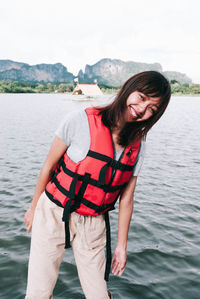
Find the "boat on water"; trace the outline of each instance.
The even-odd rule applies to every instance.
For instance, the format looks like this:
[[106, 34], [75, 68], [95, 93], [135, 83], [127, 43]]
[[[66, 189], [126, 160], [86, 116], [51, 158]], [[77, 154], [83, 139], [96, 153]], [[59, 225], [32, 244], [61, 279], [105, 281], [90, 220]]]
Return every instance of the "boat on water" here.
[[101, 96], [102, 98], [103, 94], [101, 90], [97, 84], [98, 83], [90, 84], [80, 84], [78, 82], [72, 93], [72, 95], [76, 95], [76, 97], [72, 98], [73, 100], [78, 101], [91, 101], [98, 100]]

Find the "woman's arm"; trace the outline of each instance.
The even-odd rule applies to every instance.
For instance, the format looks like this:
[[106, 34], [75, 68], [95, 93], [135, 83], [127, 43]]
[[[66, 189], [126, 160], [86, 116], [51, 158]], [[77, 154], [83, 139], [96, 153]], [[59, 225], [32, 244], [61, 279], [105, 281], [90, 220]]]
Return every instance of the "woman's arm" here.
[[125, 269], [127, 257], [126, 253], [128, 236], [129, 226], [131, 220], [133, 208], [133, 199], [137, 178], [136, 176], [133, 176], [122, 194], [119, 205], [118, 229], [118, 242], [113, 256], [112, 265], [111, 263], [112, 273], [115, 275], [122, 275]]
[[29, 208], [25, 214], [24, 218], [27, 231], [28, 232], [30, 232], [32, 225], [34, 214], [35, 209], [39, 198], [42, 193], [45, 189], [46, 186], [52, 175], [52, 174], [56, 167], [59, 160], [66, 150], [68, 148], [60, 138], [56, 136], [53, 141], [52, 145], [46, 159], [39, 176], [36, 186], [34, 194], [33, 199]]

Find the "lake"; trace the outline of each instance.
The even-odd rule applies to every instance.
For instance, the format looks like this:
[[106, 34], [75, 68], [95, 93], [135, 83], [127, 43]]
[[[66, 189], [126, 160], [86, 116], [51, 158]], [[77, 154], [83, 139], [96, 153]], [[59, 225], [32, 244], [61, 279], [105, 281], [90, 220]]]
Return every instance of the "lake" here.
[[[165, 114], [148, 134], [146, 156], [139, 176], [135, 194], [134, 212], [129, 234], [127, 267], [122, 277], [110, 276], [108, 287], [113, 294], [114, 299], [200, 299], [200, 293], [200, 97], [173, 97]], [[7, 299], [13, 298], [18, 299], [24, 298], [25, 294], [30, 241], [30, 235], [26, 232], [23, 218], [32, 198], [37, 178], [54, 136], [54, 132], [62, 119], [69, 111], [106, 102], [110, 96], [104, 96], [100, 102], [75, 102], [70, 94], [0, 94], [0, 187], [1, 208], [0, 213], [0, 278], [0, 299]], [[60, 269], [60, 274], [54, 292], [54, 298], [71, 298], [78, 299], [84, 298], [78, 278], [72, 251], [68, 249]], [[117, 209], [111, 213], [112, 247], [113, 251], [117, 238]]]

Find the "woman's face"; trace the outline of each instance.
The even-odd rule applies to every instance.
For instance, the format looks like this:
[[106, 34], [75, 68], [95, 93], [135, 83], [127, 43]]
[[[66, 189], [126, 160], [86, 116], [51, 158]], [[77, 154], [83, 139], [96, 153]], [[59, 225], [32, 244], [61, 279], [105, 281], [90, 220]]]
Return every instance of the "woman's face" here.
[[138, 121], [143, 121], [148, 119], [156, 113], [159, 108], [160, 98], [158, 97], [153, 97], [147, 96], [141, 92], [139, 91], [135, 91], [131, 93], [127, 99], [126, 105], [127, 107], [126, 111], [126, 115], [125, 117], [127, 122], [135, 121], [140, 122]]

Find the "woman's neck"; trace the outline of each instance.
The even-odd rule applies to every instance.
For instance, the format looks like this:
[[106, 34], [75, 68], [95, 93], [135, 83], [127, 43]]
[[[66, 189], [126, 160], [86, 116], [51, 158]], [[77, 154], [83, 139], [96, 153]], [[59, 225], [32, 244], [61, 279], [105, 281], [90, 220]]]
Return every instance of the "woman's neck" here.
[[124, 148], [122, 146], [118, 144], [118, 140], [120, 129], [116, 128], [114, 128], [111, 132], [113, 142], [115, 149], [116, 150], [120, 150]]

